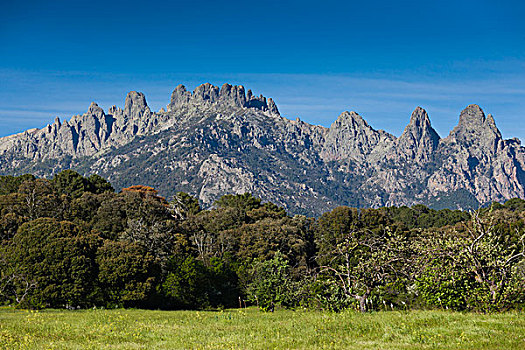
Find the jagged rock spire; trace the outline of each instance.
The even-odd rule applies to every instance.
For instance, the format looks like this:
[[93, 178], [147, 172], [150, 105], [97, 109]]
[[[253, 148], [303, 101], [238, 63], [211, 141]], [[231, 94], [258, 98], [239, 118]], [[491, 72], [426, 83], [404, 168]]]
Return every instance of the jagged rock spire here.
[[255, 97], [250, 89], [246, 94], [245, 89], [242, 85], [237, 85], [225, 84], [220, 88], [209, 83], [197, 86], [193, 92], [189, 92], [184, 85], [178, 85], [172, 93], [170, 103], [167, 107], [167, 111], [172, 111], [190, 104], [195, 105], [205, 105], [216, 104], [224, 106], [228, 106], [252, 108], [270, 112], [273, 114], [280, 114], [275, 103], [271, 98], [267, 99], [263, 96]]
[[198, 86], [197, 86], [192, 95], [192, 96], [195, 101], [202, 102], [208, 102], [212, 103], [217, 102], [219, 95], [219, 88], [209, 83], [205, 83]]
[[231, 101], [234, 105], [245, 106], [246, 104], [246, 99], [245, 90], [242, 85], [237, 86], [233, 86], [229, 84], [224, 84], [221, 88], [219, 94], [221, 100], [226, 102], [227, 101]]
[[141, 117], [146, 111], [150, 112], [149, 108], [147, 105], [146, 99], [144, 94], [140, 92], [135, 91], [131, 91], [126, 95], [124, 110], [124, 114], [132, 118], [133, 119], [137, 119]]
[[86, 113], [89, 115], [102, 116], [105, 114], [103, 109], [96, 104], [95, 102], [91, 102], [91, 103]]
[[485, 115], [483, 111], [479, 106], [475, 104], [471, 104], [466, 107], [460, 114], [459, 121], [459, 125], [466, 128], [471, 128], [473, 129], [483, 125], [485, 123], [486, 119]]
[[341, 204], [359, 206], [408, 205], [443, 198], [456, 202], [457, 206], [476, 202], [481, 203], [518, 197], [525, 198], [525, 148], [516, 140], [503, 140], [491, 115], [485, 116], [479, 106], [471, 105], [461, 112], [458, 124], [446, 139], [441, 140], [431, 125], [427, 113], [420, 107], [415, 109], [402, 135], [398, 139], [382, 130], [375, 130], [356, 112], [343, 112], [329, 129], [283, 118], [274, 118], [276, 107], [271, 99], [245, 91], [244, 87], [225, 84], [220, 88], [205, 83], [190, 93], [181, 85], [175, 88], [170, 105], [171, 110], [151, 113], [142, 92], [130, 92], [126, 98], [124, 109], [113, 107], [106, 113], [95, 103], [91, 104], [87, 112], [61, 124], [58, 120], [44, 128], [0, 138], [0, 170], [5, 174], [34, 169], [41, 174], [52, 174], [60, 166], [76, 166], [98, 172], [116, 181], [159, 181], [152, 184], [166, 192], [175, 191], [174, 184], [181, 184], [196, 191], [202, 203], [212, 204], [222, 194], [252, 192], [269, 200], [276, 198], [281, 203], [315, 215]]
[[180, 107], [181, 106], [186, 104], [190, 101], [191, 97], [191, 92], [188, 92], [185, 86], [181, 84], [179, 84], [174, 90], [172, 93], [171, 98], [170, 104], [166, 107], [168, 111], [173, 110]]
[[447, 138], [447, 142], [463, 143], [467, 144], [478, 145], [483, 148], [484, 151], [493, 154], [497, 151], [502, 137], [500, 132], [496, 125], [492, 115], [485, 116], [485, 114], [479, 106], [475, 104], [471, 104], [464, 109], [460, 114], [458, 125], [453, 129]]
[[406, 158], [421, 161], [426, 161], [431, 159], [434, 152], [438, 147], [440, 138], [436, 131], [432, 127], [428, 114], [423, 108], [417, 107], [413, 112], [409, 123], [406, 127], [403, 133], [396, 142], [397, 150], [400, 155], [406, 156]]
[[459, 121], [458, 125], [451, 131], [450, 135], [456, 136], [460, 136], [466, 134], [477, 134], [482, 133], [486, 131], [496, 134], [501, 134], [497, 128], [494, 120], [492, 116], [490, 115], [486, 117], [483, 111], [479, 106], [475, 104], [471, 104], [464, 109], [460, 114]]

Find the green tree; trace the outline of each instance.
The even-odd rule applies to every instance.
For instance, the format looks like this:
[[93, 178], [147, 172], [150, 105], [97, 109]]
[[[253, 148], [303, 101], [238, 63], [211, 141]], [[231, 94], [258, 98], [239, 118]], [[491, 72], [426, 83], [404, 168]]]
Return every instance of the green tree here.
[[192, 308], [203, 309], [211, 306], [207, 292], [210, 288], [206, 266], [203, 263], [191, 255], [177, 255], [172, 258], [169, 264], [168, 273], [161, 287], [162, 293], [167, 299], [168, 305], [173, 308]]
[[278, 251], [294, 268], [299, 266], [306, 267], [308, 264], [308, 244], [306, 235], [301, 226], [292, 218], [286, 217], [281, 219], [277, 219], [267, 218], [253, 223], [241, 225], [233, 234], [239, 237], [239, 247], [236, 255], [240, 261], [249, 261], [253, 259], [267, 260], [273, 258]]
[[518, 211], [522, 212], [525, 211], [525, 200], [518, 198], [514, 198], [505, 202], [504, 207], [512, 211]]
[[320, 265], [328, 265], [333, 258], [334, 249], [347, 234], [356, 230], [359, 226], [359, 213], [357, 209], [346, 207], [339, 207], [322, 215], [317, 222], [315, 230], [315, 237], [316, 245], [318, 249], [317, 260]]
[[209, 302], [212, 307], [235, 307], [237, 304], [238, 298], [240, 294], [237, 274], [234, 269], [235, 268], [228, 253], [227, 257], [221, 258], [214, 257], [210, 259], [210, 265], [207, 269], [207, 278], [209, 282], [207, 286]]
[[72, 170], [65, 170], [54, 175], [52, 182], [56, 189], [59, 194], [63, 194], [71, 197], [72, 198], [79, 198], [88, 188], [88, 181], [83, 176], [76, 172]]
[[98, 280], [102, 291], [104, 291], [104, 300], [107, 306], [113, 307], [117, 306], [122, 307], [139, 307], [147, 305], [149, 299], [154, 292], [154, 288], [159, 277], [160, 273], [160, 267], [156, 265], [154, 257], [142, 247], [134, 243], [105, 240], [103, 246], [98, 250], [96, 259], [99, 269]]
[[429, 305], [447, 307], [459, 310], [468, 309], [475, 309], [487, 311], [495, 311], [507, 309], [525, 302], [525, 282], [519, 272], [525, 261], [525, 236], [518, 226], [514, 231], [505, 232], [496, 224], [493, 212], [476, 211], [472, 213], [472, 218], [467, 227], [466, 233], [452, 231], [448, 237], [440, 238], [435, 236], [425, 239], [420, 246], [419, 257], [419, 266], [420, 273], [417, 277], [417, 286], [424, 301]]
[[19, 216], [13, 213], [8, 213], [2, 217], [0, 221], [0, 243], [4, 240], [8, 240], [14, 237], [19, 227], [23, 223], [23, 219]]
[[172, 253], [175, 240], [176, 227], [172, 221], [159, 221], [152, 224], [148, 223], [146, 219], [128, 219], [126, 230], [120, 235], [119, 239], [125, 242], [133, 243], [139, 245], [152, 255], [159, 264], [164, 268], [171, 253]]
[[26, 174], [19, 176], [0, 176], [0, 195], [6, 195], [17, 192], [21, 184], [26, 181], [33, 181], [36, 179], [34, 175], [30, 174]]
[[15, 210], [19, 216], [25, 217], [29, 220], [33, 220], [42, 217], [59, 217], [61, 212], [60, 198], [57, 195], [50, 181], [43, 179], [38, 179], [34, 180], [28, 180], [21, 183], [17, 193], [16, 192], [17, 204]]
[[252, 303], [257, 304], [263, 311], [273, 311], [275, 306], [290, 307], [296, 305], [297, 301], [294, 294], [294, 284], [290, 272], [290, 268], [287, 261], [280, 252], [276, 252], [272, 258], [268, 260], [254, 260], [251, 266], [248, 270], [248, 283], [246, 289], [246, 293], [248, 298]]
[[[97, 236], [80, 230], [71, 222], [59, 221], [49, 218], [41, 218], [21, 225], [8, 247], [8, 260], [12, 266], [29, 281], [34, 281], [35, 287], [25, 299], [24, 305], [31, 307], [43, 307], [92, 306], [96, 299], [96, 276], [95, 253], [100, 240]], [[18, 290], [26, 287], [19, 284]]]
[[287, 214], [284, 208], [280, 207], [273, 203], [268, 202], [257, 208], [254, 208], [246, 212], [248, 219], [249, 217], [249, 222], [254, 222], [262, 220], [266, 218], [277, 219], [281, 219], [287, 217]]
[[205, 265], [209, 266], [209, 262], [212, 257], [217, 257], [221, 258], [226, 252], [236, 252], [238, 249], [238, 242], [239, 238], [237, 228], [242, 225], [236, 208], [220, 208], [218, 209], [203, 211], [194, 216], [190, 216], [185, 220], [181, 224], [190, 242], [192, 247], [195, 251], [198, 259], [202, 261]]
[[171, 209], [174, 213], [177, 218], [181, 219], [185, 219], [190, 216], [193, 216], [199, 213], [201, 210], [198, 199], [184, 192], [177, 192], [173, 200], [170, 204]]
[[125, 200], [122, 196], [111, 194], [102, 195], [100, 206], [99, 206], [95, 215], [92, 220], [93, 228], [101, 232], [104, 238], [117, 239], [127, 227], [127, 221], [126, 204]]
[[85, 223], [91, 224], [93, 219], [95, 218], [100, 207], [101, 203], [105, 198], [102, 196], [96, 195], [90, 192], [84, 192], [81, 197], [73, 199], [70, 203], [69, 215], [68, 219], [76, 223], [84, 222]]
[[261, 207], [261, 200], [251, 195], [251, 193], [243, 193], [245, 194], [229, 195], [225, 195], [220, 198], [215, 202], [215, 206], [219, 208], [235, 208], [244, 212]]
[[87, 189], [92, 193], [96, 194], [100, 194], [108, 192], [113, 192], [115, 191], [113, 187], [107, 180], [96, 174], [91, 174], [87, 179]]

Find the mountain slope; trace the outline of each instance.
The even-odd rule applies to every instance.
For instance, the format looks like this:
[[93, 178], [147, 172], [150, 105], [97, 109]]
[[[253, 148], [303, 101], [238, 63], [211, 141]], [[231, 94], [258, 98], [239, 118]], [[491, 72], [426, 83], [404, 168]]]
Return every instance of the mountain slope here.
[[283, 118], [273, 100], [258, 96], [240, 86], [225, 84], [220, 88], [204, 83], [191, 92], [181, 85], [176, 87], [166, 108], [154, 113], [150, 110], [142, 93], [130, 92], [126, 97], [123, 109], [113, 106], [106, 113], [93, 102], [85, 114], [63, 121], [58, 120], [42, 129], [32, 129], [20, 134], [0, 138], [0, 173], [5, 174], [33, 173], [45, 177], [66, 168], [73, 168], [82, 173], [97, 173], [107, 178], [117, 187], [144, 184], [155, 186], [162, 194], [169, 196], [181, 190], [196, 195], [206, 207], [223, 194], [250, 192], [257, 196], [284, 206], [293, 213], [317, 215], [338, 205], [367, 206], [429, 204], [440, 207], [468, 207], [495, 200], [503, 200], [514, 197], [525, 198], [525, 150], [517, 139], [503, 140], [492, 116], [486, 116], [477, 105], [468, 106], [461, 114], [458, 124], [447, 138], [441, 139], [432, 127], [426, 111], [419, 107], [413, 112], [409, 123], [399, 138], [381, 130], [375, 130], [356, 112], [343, 112], [329, 129]]

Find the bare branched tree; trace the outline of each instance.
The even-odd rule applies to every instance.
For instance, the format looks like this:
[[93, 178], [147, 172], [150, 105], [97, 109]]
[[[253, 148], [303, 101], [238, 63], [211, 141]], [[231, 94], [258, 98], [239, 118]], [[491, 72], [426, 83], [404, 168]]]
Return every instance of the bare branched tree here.
[[496, 222], [490, 210], [487, 215], [482, 216], [479, 210], [471, 212], [472, 218], [472, 227], [468, 228], [471, 240], [470, 244], [465, 247], [463, 252], [466, 258], [469, 269], [475, 276], [475, 280], [488, 290], [490, 294], [490, 303], [497, 304], [500, 300], [508, 284], [513, 277], [513, 270], [515, 266], [525, 259], [525, 234], [521, 233], [517, 227], [515, 230], [515, 235], [518, 239], [514, 242], [510, 241], [510, 237], [502, 235], [496, 228]]
[[380, 234], [367, 231], [354, 230], [344, 235], [335, 246], [335, 251], [331, 254], [332, 258], [328, 264], [320, 266], [321, 273], [329, 272], [336, 278], [332, 281], [342, 289], [347, 296], [358, 300], [360, 312], [366, 312], [369, 298], [374, 289], [404, 274], [402, 267], [403, 254], [399, 252], [400, 246], [390, 231], [386, 229]]

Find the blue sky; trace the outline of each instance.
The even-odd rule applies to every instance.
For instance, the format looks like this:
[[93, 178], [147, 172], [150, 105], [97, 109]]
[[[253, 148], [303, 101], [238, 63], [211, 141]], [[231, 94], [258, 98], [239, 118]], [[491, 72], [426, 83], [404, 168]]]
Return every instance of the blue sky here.
[[143, 91], [152, 109], [157, 110], [169, 102], [170, 92], [180, 82], [192, 89], [202, 82], [239, 84], [275, 99], [283, 115], [292, 119], [298, 116], [307, 122], [329, 126], [343, 110], [356, 110], [373, 126], [399, 135], [408, 121], [412, 110], [419, 105], [427, 110], [434, 126], [443, 138], [456, 125], [459, 113], [468, 104], [477, 102], [487, 113], [492, 113], [504, 136], [525, 139], [525, 18], [525, 5], [520, 1], [314, 1], [162, 1], [5, 1], [0, 17], [0, 136], [46, 125], [57, 115], [64, 118], [83, 113], [92, 100], [107, 108], [114, 104], [122, 106], [126, 92], [133, 90]]

